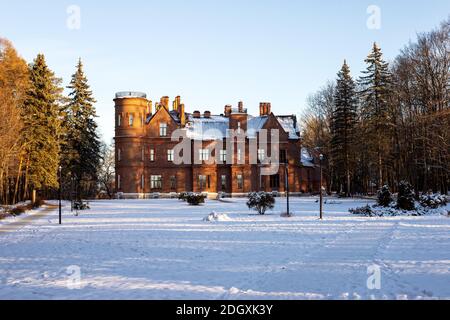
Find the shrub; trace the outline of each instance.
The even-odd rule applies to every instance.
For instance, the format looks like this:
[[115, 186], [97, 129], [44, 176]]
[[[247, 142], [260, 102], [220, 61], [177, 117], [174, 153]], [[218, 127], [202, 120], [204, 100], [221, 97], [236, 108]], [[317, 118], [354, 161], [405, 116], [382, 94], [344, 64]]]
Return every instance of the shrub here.
[[399, 185], [399, 190], [397, 202], [397, 208], [404, 210], [411, 211], [415, 209], [415, 205], [414, 192], [412, 187], [408, 182], [404, 181], [401, 181]]
[[10, 210], [10, 214], [14, 216], [18, 216], [26, 212], [27, 208], [26, 206], [18, 206], [16, 207], [15, 207]]
[[187, 197], [188, 193], [184, 192], [180, 193], [178, 195], [178, 200], [185, 201], [187, 201]]
[[89, 204], [87, 202], [83, 202], [82, 200], [80, 201], [75, 201], [73, 206], [74, 210], [84, 211], [85, 210], [89, 210], [90, 208]]
[[196, 206], [200, 205], [205, 203], [206, 196], [202, 194], [194, 193], [189, 193], [185, 195], [185, 200], [189, 205]]
[[358, 215], [366, 216], [371, 217], [375, 215], [375, 214], [371, 206], [369, 205], [367, 205], [367, 206], [349, 210], [351, 214]]
[[386, 207], [390, 207], [388, 206], [392, 203], [393, 199], [392, 195], [389, 189], [389, 186], [385, 185], [378, 191], [377, 196], [377, 202], [379, 206]]
[[268, 209], [273, 209], [275, 204], [275, 198], [273, 194], [272, 193], [260, 192], [253, 192], [255, 193], [250, 193], [248, 197], [249, 199], [247, 203], [248, 208], [256, 210], [260, 215], [264, 215]]
[[445, 195], [437, 194], [433, 194], [429, 193], [431, 194], [422, 195], [420, 198], [420, 203], [423, 207], [427, 208], [436, 209], [440, 207], [446, 206], [448, 202], [447, 198]]

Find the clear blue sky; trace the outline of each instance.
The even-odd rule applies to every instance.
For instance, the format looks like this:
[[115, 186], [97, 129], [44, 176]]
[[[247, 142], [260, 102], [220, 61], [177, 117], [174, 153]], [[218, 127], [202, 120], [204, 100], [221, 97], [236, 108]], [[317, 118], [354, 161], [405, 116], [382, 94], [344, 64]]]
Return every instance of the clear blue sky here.
[[[83, 58], [87, 75], [97, 100], [98, 120], [104, 140], [109, 141], [113, 135], [114, 117], [113, 100], [115, 91], [132, 90], [146, 92], [154, 102], [164, 95], [175, 96], [180, 94], [189, 111], [210, 110], [214, 113], [221, 113], [225, 104], [235, 104], [242, 99], [251, 113], [257, 114], [260, 100], [272, 102], [274, 112], [280, 114], [300, 114], [306, 103], [306, 97], [334, 77], [346, 57], [355, 77], [364, 67], [363, 62], [374, 41], [379, 42], [388, 61], [393, 59], [404, 45], [415, 38], [416, 33], [431, 30], [450, 15], [450, 0], [419, 1], [415, 0], [352, 0], [280, 1], [254, 0], [200, 1], [196, 0], [174, 1], [101, 1], [1, 0], [0, 36], [10, 39], [24, 58], [29, 62], [40, 52], [45, 53], [49, 66], [68, 84], [78, 57]], [[67, 7], [74, 4], [81, 8], [81, 30], [70, 30], [67, 26]], [[368, 5], [377, 5], [381, 10], [381, 30], [372, 30], [367, 27]]]

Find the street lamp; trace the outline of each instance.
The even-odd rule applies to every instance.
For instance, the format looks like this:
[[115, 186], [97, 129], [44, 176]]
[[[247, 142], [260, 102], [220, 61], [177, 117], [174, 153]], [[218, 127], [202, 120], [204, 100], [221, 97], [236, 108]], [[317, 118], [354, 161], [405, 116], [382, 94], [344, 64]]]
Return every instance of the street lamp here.
[[323, 220], [323, 175], [322, 164], [324, 157], [323, 153], [322, 155], [321, 153], [319, 157], [320, 161], [320, 220]]
[[62, 166], [59, 166], [59, 223], [61, 226], [62, 222]]
[[289, 180], [288, 162], [287, 160], [285, 163], [285, 187], [287, 199], [287, 216], [290, 217], [290, 197]]

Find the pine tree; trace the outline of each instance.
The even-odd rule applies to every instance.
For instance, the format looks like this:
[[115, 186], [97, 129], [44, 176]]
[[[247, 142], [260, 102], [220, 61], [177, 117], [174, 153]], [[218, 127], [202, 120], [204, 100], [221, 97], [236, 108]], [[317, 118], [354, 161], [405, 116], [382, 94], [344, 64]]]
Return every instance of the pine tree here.
[[332, 118], [332, 135], [331, 144], [333, 164], [335, 168], [335, 174], [341, 187], [345, 192], [347, 196], [351, 196], [351, 177], [354, 160], [353, 159], [354, 150], [353, 146], [356, 120], [357, 104], [355, 85], [350, 73], [350, 69], [345, 60], [342, 68], [338, 75], [336, 90], [334, 101], [335, 106]]
[[389, 153], [390, 135], [389, 103], [391, 92], [391, 74], [389, 70], [389, 65], [383, 60], [383, 56], [381, 50], [375, 42], [372, 51], [365, 61], [367, 65], [367, 69], [363, 72], [364, 76], [361, 77], [359, 82], [362, 88], [361, 94], [362, 104], [362, 113], [361, 115], [364, 126], [364, 135], [370, 147], [367, 151], [377, 169], [378, 183], [378, 187], [381, 187], [385, 178], [383, 173], [387, 162], [386, 158]]
[[80, 193], [77, 195], [80, 199], [84, 196], [92, 196], [96, 186], [97, 174], [101, 157], [101, 142], [97, 133], [96, 112], [94, 105], [96, 103], [83, 70], [83, 66], [81, 58], [77, 65], [76, 70], [68, 87], [71, 91], [69, 95], [70, 100], [67, 107], [67, 114], [65, 124], [67, 131], [66, 143], [64, 150], [63, 161], [65, 165], [65, 174], [69, 175], [75, 179], [77, 189]]
[[26, 155], [25, 166], [25, 186], [29, 186], [33, 190], [56, 187], [58, 186], [58, 172], [62, 131], [61, 122], [62, 117], [60, 104], [62, 89], [60, 86], [61, 80], [55, 77], [54, 73], [50, 70], [46, 64], [44, 55], [39, 54], [29, 68], [30, 78], [30, 88], [27, 93], [27, 97], [22, 112], [22, 116], [24, 124], [21, 134]]

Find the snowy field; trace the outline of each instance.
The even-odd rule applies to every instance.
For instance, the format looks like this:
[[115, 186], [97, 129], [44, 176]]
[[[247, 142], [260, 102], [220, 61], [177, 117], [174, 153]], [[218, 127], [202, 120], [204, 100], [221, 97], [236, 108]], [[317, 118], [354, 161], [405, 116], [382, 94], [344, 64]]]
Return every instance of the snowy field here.
[[[315, 198], [293, 198], [290, 205], [297, 216], [287, 219], [279, 216], [284, 209], [284, 199], [279, 199], [276, 209], [265, 216], [259, 216], [248, 210], [243, 199], [233, 199], [231, 204], [212, 201], [201, 207], [190, 207], [177, 200], [107, 201], [91, 202], [92, 209], [75, 216], [65, 207], [62, 227], [58, 225], [57, 210], [24, 224], [7, 226], [14, 220], [9, 220], [0, 225], [0, 299], [338, 299], [450, 299], [450, 218], [443, 216], [373, 218], [356, 217], [349, 214], [347, 209], [368, 204], [366, 200], [347, 200], [325, 205], [325, 221], [318, 221], [318, 205]], [[367, 284], [369, 266], [378, 266], [381, 271], [381, 290], [369, 290]], [[229, 215], [226, 221], [204, 222], [203, 218], [213, 211]]]

